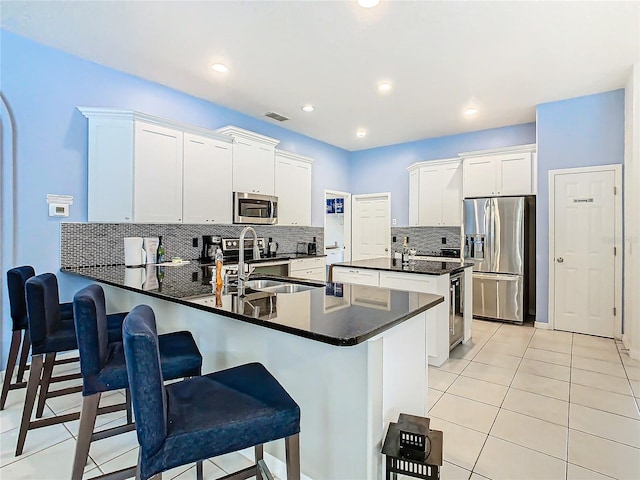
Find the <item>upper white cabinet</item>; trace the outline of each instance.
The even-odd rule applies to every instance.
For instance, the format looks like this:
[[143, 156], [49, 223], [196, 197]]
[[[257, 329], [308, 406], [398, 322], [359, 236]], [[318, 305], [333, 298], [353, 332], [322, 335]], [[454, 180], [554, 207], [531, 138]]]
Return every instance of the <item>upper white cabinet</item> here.
[[462, 206], [462, 178], [461, 163], [459, 159], [446, 159], [415, 163], [409, 167], [409, 226], [460, 226], [462, 222], [461, 212]]
[[463, 192], [465, 198], [492, 196], [532, 195], [536, 193], [536, 145], [523, 145], [509, 148], [460, 153], [460, 157], [463, 159]]
[[311, 226], [311, 183], [312, 159], [287, 152], [276, 150], [275, 155], [275, 194], [278, 198], [278, 225], [294, 225]]
[[279, 142], [279, 140], [268, 137], [233, 126], [227, 126], [215, 131], [230, 136], [233, 140], [233, 163], [232, 186], [233, 192], [240, 192], [257, 193], [267, 195], [274, 195], [274, 177], [275, 147]]
[[[209, 164], [216, 164], [216, 157], [205, 152], [195, 141], [205, 145], [214, 140], [220, 146], [225, 145], [230, 148], [230, 138], [208, 130], [133, 111], [103, 108], [77, 107], [89, 121], [88, 138], [88, 220], [95, 222], [184, 223], [190, 222], [205, 223], [207, 219], [217, 221], [217, 214], [202, 207], [205, 203], [214, 208], [225, 202], [231, 203], [231, 195], [227, 186], [230, 182], [230, 167], [228, 159], [226, 166], [218, 164], [226, 179], [217, 176], [218, 170]], [[231, 207], [223, 207], [228, 210], [225, 217], [219, 216], [221, 223], [230, 223]], [[218, 180], [224, 188], [215, 188]]]
[[232, 191], [232, 146], [230, 142], [188, 133], [184, 133], [183, 191], [183, 223], [219, 223], [228, 224], [232, 223], [232, 210], [233, 206]]

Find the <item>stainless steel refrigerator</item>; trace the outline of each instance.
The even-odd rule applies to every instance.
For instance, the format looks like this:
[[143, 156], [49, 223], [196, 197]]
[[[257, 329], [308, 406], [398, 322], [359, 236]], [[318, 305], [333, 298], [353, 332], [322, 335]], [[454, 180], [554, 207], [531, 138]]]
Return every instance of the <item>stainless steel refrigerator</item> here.
[[474, 263], [473, 274], [473, 316], [477, 317], [521, 323], [535, 315], [535, 197], [496, 197], [494, 198], [477, 198], [464, 200], [465, 259]]

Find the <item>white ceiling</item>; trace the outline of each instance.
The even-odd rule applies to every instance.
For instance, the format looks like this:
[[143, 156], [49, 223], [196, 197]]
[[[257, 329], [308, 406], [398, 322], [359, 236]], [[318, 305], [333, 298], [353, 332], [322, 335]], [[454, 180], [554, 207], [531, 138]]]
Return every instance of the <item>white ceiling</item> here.
[[[624, 87], [632, 64], [640, 60], [640, 2], [590, 2], [383, 1], [373, 9], [362, 9], [354, 1], [134, 1], [61, 1], [31, 2], [2, 0], [1, 26], [7, 30], [104, 65], [148, 79], [257, 117], [272, 110], [291, 118], [281, 126], [350, 150], [356, 150], [445, 135], [534, 121], [536, 104]], [[377, 93], [376, 83], [387, 78], [393, 82], [393, 91], [384, 97]], [[472, 102], [481, 110], [475, 119], [464, 118], [461, 111]], [[226, 75], [215, 74], [209, 66], [219, 60], [231, 68]], [[312, 102], [317, 110], [309, 115], [299, 108]], [[362, 140], [354, 135], [358, 128], [367, 128], [368, 136]]]

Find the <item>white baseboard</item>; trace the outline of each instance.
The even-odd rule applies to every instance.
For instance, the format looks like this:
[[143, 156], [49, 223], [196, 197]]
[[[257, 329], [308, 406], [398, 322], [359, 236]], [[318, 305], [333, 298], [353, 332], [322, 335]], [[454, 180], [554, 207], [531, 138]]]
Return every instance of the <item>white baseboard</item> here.
[[552, 330], [552, 329], [548, 322], [540, 322], [536, 321], [534, 324], [534, 327], [537, 328], [541, 329]]
[[625, 335], [622, 336], [622, 341], [624, 346], [628, 351], [629, 357], [636, 360], [640, 360], [640, 350], [638, 349], [633, 349], [629, 344], [628, 337]]

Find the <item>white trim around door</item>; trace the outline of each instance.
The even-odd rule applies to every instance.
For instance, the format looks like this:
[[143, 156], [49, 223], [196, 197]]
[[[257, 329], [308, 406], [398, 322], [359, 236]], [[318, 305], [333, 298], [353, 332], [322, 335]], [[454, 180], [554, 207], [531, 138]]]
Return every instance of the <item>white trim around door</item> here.
[[561, 175], [572, 174], [607, 172], [614, 172], [614, 234], [610, 246], [615, 247], [614, 268], [614, 306], [615, 310], [614, 321], [614, 338], [620, 339], [622, 335], [622, 317], [623, 313], [622, 304], [622, 262], [623, 258], [622, 237], [622, 204], [622, 165], [617, 164], [553, 170], [549, 170], [549, 255], [548, 260], [549, 274], [548, 297], [548, 328], [555, 330], [555, 295], [556, 289], [554, 272], [556, 257], [554, 249], [555, 229], [555, 186], [556, 178]]

